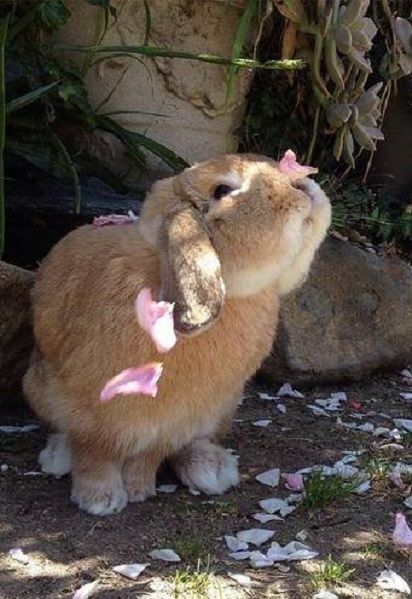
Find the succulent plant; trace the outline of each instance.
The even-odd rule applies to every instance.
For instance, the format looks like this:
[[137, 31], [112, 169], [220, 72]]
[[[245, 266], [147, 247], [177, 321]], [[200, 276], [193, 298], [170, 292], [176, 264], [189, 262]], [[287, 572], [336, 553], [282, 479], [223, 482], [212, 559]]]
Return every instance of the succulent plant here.
[[342, 54], [347, 56], [350, 61], [360, 69], [369, 73], [372, 72], [371, 66], [369, 61], [364, 55], [372, 48], [372, 41], [377, 32], [377, 28], [372, 19], [365, 17], [366, 12], [370, 4], [370, 0], [351, 0], [347, 6], [341, 6], [339, 9], [336, 24], [332, 31], [336, 41], [337, 50]]
[[378, 93], [384, 84], [380, 82], [371, 87], [366, 91], [355, 101], [351, 103], [343, 101], [341, 103], [335, 102], [331, 103], [326, 110], [326, 117], [328, 122], [333, 128], [337, 130], [333, 151], [336, 160], [344, 159], [349, 165], [354, 166], [354, 160], [353, 155], [355, 147], [355, 140], [361, 148], [371, 151], [376, 150], [376, 140], [383, 140], [384, 136], [378, 125], [378, 120], [381, 115], [380, 106], [380, 100]]
[[403, 74], [408, 76], [412, 71], [412, 24], [406, 19], [399, 17], [395, 21], [394, 26], [395, 34], [400, 47], [399, 49], [400, 53], [398, 60], [398, 64]]

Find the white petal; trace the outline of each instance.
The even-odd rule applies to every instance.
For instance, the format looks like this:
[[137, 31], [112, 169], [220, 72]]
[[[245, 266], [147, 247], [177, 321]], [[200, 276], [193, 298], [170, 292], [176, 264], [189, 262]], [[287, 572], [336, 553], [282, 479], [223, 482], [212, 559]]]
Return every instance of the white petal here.
[[260, 474], [255, 477], [257, 481], [263, 484], [271, 487], [275, 487], [279, 484], [280, 474], [280, 468], [274, 468]]
[[401, 398], [407, 401], [411, 401], [412, 399], [412, 393], [408, 392], [401, 392], [399, 394]]
[[250, 529], [238, 532], [236, 537], [241, 541], [247, 543], [251, 543], [256, 546], [259, 546], [267, 541], [274, 536], [275, 532], [276, 531], [264, 529]]
[[375, 436], [384, 436], [388, 434], [390, 434], [390, 429], [386, 427], [376, 427], [372, 434]]
[[371, 484], [370, 480], [366, 480], [360, 484], [354, 489], [354, 493], [358, 494], [362, 494], [366, 492], [371, 488]]
[[269, 401], [277, 399], [277, 397], [275, 396], [270, 395], [266, 393], [260, 392], [258, 392], [258, 395], [260, 399]]
[[251, 552], [249, 551], [241, 551], [237, 552], [231, 553], [230, 552], [229, 557], [238, 561], [249, 559]]
[[154, 558], [152, 559], [157, 559], [168, 562], [179, 562], [182, 560], [181, 559], [177, 553], [171, 549], [156, 549], [149, 553], [150, 557]]
[[253, 518], [258, 521], [264, 524], [265, 523], [276, 520], [279, 521], [283, 521], [283, 518], [280, 517], [276, 515], [267, 514], [261, 513], [255, 513], [257, 514], [253, 514]]
[[165, 485], [160, 485], [156, 490], [159, 492], [166, 493], [171, 494], [169, 493], [173, 493], [177, 490], [178, 486], [179, 485], [173, 484], [163, 484]]
[[338, 596], [335, 594], [324, 589], [321, 589], [319, 592], [314, 595], [313, 595], [312, 599], [338, 599]]
[[302, 542], [306, 541], [308, 537], [308, 532], [304, 529], [300, 531], [295, 535], [296, 540]]
[[268, 420], [263, 419], [262, 420], [258, 420], [252, 423], [254, 426], [261, 427], [267, 427], [272, 421], [273, 420], [267, 419]]
[[297, 541], [293, 541], [282, 548], [277, 544], [273, 543], [267, 554], [268, 558], [277, 561], [297, 561], [315, 558], [319, 554], [302, 543]]
[[250, 563], [252, 567], [256, 568], [260, 568], [269, 567], [273, 565], [273, 560], [267, 558], [264, 554], [259, 551], [255, 551], [251, 553], [250, 558]]
[[285, 414], [286, 412], [286, 406], [284, 404], [280, 403], [279, 402], [276, 406], [276, 407], [280, 413]]
[[364, 424], [356, 426], [356, 430], [361, 430], [359, 431], [373, 433], [375, 428], [373, 424], [368, 422], [364, 423]]
[[331, 394], [331, 398], [340, 401], [347, 401], [347, 396], [345, 392], [334, 392], [332, 393]]
[[296, 398], [304, 398], [304, 395], [296, 390], [292, 389], [291, 385], [288, 383], [286, 383], [278, 390], [277, 395], [278, 397], [282, 397], [286, 396]]
[[97, 579], [96, 581], [90, 582], [83, 585], [75, 592], [72, 598], [73, 599], [89, 599], [94, 594], [97, 589], [98, 583]]
[[270, 498], [259, 501], [259, 505], [262, 509], [270, 514], [274, 514], [284, 508], [286, 508], [289, 506], [285, 500], [278, 498]]
[[283, 518], [287, 516], [296, 510], [296, 507], [291, 506], [287, 506], [287, 507], [281, 509], [280, 512], [281, 517]]
[[249, 587], [252, 585], [252, 581], [250, 577], [246, 575], [239, 573], [234, 573], [228, 572], [228, 576], [234, 580], [241, 586], [245, 587]]
[[9, 467], [6, 463], [0, 465], [0, 472], [2, 473], [6, 473], [8, 471]]
[[16, 547], [9, 550], [9, 554], [14, 560], [26, 565], [30, 562], [29, 558], [23, 551], [20, 547]]
[[116, 566], [112, 568], [113, 571], [126, 577], [131, 579], [135, 579], [151, 564], [147, 563], [143, 564], [133, 563], [135, 564], [125, 564]]
[[233, 536], [227, 535], [225, 535], [224, 538], [227, 546], [232, 552], [236, 552], [246, 550], [248, 550], [248, 544], [245, 542], [241, 541], [237, 538]]
[[316, 416], [323, 416], [330, 417], [330, 414], [329, 414], [323, 409], [315, 405], [309, 404], [308, 403], [307, 408], [311, 409], [313, 414]]
[[40, 428], [40, 425], [36, 424], [27, 424], [29, 425], [19, 426], [12, 426], [8, 425], [0, 426], [0, 432], [6, 433], [7, 434], [22, 433], [26, 433], [31, 432]]
[[412, 495], [411, 495], [405, 499], [403, 503], [405, 506], [411, 509], [412, 509]]
[[381, 588], [388, 590], [396, 590], [402, 593], [409, 595], [411, 594], [411, 590], [408, 584], [404, 579], [391, 569], [382, 571], [377, 579], [377, 585]]
[[399, 428], [403, 428], [410, 432], [412, 432], [412, 420], [408, 419], [394, 419], [394, 422], [395, 426]]

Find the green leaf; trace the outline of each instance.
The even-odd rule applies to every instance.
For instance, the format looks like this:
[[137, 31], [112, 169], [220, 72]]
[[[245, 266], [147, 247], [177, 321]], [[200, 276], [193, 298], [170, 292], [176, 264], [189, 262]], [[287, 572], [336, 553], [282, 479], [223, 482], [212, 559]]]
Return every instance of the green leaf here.
[[9, 19], [9, 15], [5, 18], [0, 20], [0, 258], [1, 258], [4, 250], [5, 230], [5, 207], [4, 184], [4, 157], [5, 135], [5, 53], [5, 49]]
[[145, 159], [144, 154], [141, 149], [141, 146], [160, 158], [176, 172], [180, 171], [187, 167], [188, 163], [183, 159], [172, 151], [161, 144], [141, 134], [127, 130], [122, 127], [110, 118], [99, 115], [95, 115], [96, 122], [96, 126], [115, 135], [125, 146], [131, 154], [132, 157], [140, 168], [145, 168]]
[[47, 95], [51, 89], [54, 89], [58, 84], [58, 82], [53, 82], [53, 83], [43, 86], [14, 99], [7, 103], [5, 107], [6, 114], [8, 114], [21, 109], [43, 97]]
[[292, 70], [301, 69], [306, 66], [305, 61], [300, 59], [294, 60], [287, 59], [281, 60], [271, 60], [263, 63], [255, 59], [239, 58], [233, 59], [206, 53], [200, 53], [196, 54], [183, 51], [177, 51], [162, 47], [141, 45], [137, 46], [125, 46], [111, 45], [105, 46], [101, 45], [85, 46], [74, 45], [70, 44], [56, 43], [52, 47], [57, 50], [63, 50], [68, 52], [85, 53], [100, 53], [109, 54], [123, 53], [136, 54], [153, 57], [157, 57], [178, 58], [228, 66], [232, 65], [240, 68], [251, 69], [255, 68], [273, 70]]
[[[232, 49], [232, 60], [240, 58], [242, 55], [244, 47], [246, 42], [250, 24], [253, 18], [257, 13], [259, 5], [259, 0], [248, 0], [247, 5], [240, 19]], [[237, 66], [231, 65], [228, 70], [226, 89], [226, 98], [230, 98], [233, 83], [233, 79], [238, 70]]]

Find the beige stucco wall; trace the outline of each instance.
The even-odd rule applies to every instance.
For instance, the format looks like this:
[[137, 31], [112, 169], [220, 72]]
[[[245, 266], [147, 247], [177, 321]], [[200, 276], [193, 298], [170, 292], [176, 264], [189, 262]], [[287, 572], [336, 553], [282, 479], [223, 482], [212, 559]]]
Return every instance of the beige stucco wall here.
[[[119, 57], [106, 60], [88, 69], [84, 79], [92, 104], [97, 107], [107, 98], [101, 112], [124, 111], [138, 111], [156, 114], [129, 114], [114, 117], [125, 127], [146, 134], [177, 152], [190, 163], [218, 154], [236, 151], [237, 143], [235, 132], [244, 110], [244, 99], [251, 77], [250, 73], [243, 72], [235, 78], [231, 97], [226, 102], [226, 68], [188, 60], [160, 58], [154, 59]], [[227, 56], [231, 55], [233, 42], [244, 1], [230, 3], [226, 0], [149, 0], [152, 21], [148, 44], [192, 52], [204, 52]], [[146, 22], [143, 0], [111, 0], [117, 10], [117, 22], [112, 19], [101, 43], [105, 45], [138, 45], [144, 43]], [[65, 0], [73, 16], [59, 34], [60, 41], [76, 44], [94, 44], [99, 37], [103, 27], [102, 11], [79, 0]], [[168, 173], [167, 169], [155, 159], [149, 158], [153, 177]], [[120, 148], [114, 143], [116, 152], [115, 163], [124, 164], [119, 154]], [[85, 55], [76, 55], [77, 60], [86, 61]]]

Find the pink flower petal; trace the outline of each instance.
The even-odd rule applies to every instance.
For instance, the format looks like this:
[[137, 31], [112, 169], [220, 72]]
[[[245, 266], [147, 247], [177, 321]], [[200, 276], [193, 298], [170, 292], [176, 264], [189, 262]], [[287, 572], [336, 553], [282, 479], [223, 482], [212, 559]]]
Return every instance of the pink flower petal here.
[[395, 528], [393, 534], [393, 542], [396, 546], [401, 547], [408, 548], [412, 548], [412, 531], [409, 527], [403, 514], [397, 512], [395, 522]]
[[297, 180], [318, 172], [318, 169], [310, 166], [301, 165], [297, 162], [295, 153], [289, 149], [285, 153], [279, 163], [279, 168], [281, 172], [289, 176], [293, 180]]
[[389, 474], [389, 478], [391, 482], [392, 482], [394, 486], [402, 490], [406, 488], [406, 485], [403, 483], [400, 472], [398, 470], [394, 470]]
[[129, 224], [137, 221], [138, 217], [134, 215], [132, 211], [128, 211], [130, 212], [126, 215], [113, 214], [111, 215], [104, 215], [97, 217], [95, 217], [92, 224], [98, 227], [110, 225], [118, 225]]
[[176, 337], [174, 329], [173, 312], [174, 304], [162, 301], [159, 302], [153, 301], [150, 289], [144, 287], [139, 293], [135, 302], [135, 310], [140, 327], [150, 335], [156, 346], [158, 352], [164, 353], [172, 349], [176, 342]]
[[123, 371], [119, 374], [108, 381], [101, 392], [100, 397], [100, 401], [105, 402], [110, 400], [117, 395], [124, 395], [140, 393], [155, 397], [157, 393], [157, 384], [162, 373], [163, 367], [161, 363], [156, 362], [154, 363], [149, 363], [143, 366], [135, 368], [130, 368]]
[[288, 490], [295, 491], [302, 491], [304, 486], [303, 482], [303, 478], [302, 474], [296, 473], [291, 473], [286, 476], [286, 479], [285, 486]]

